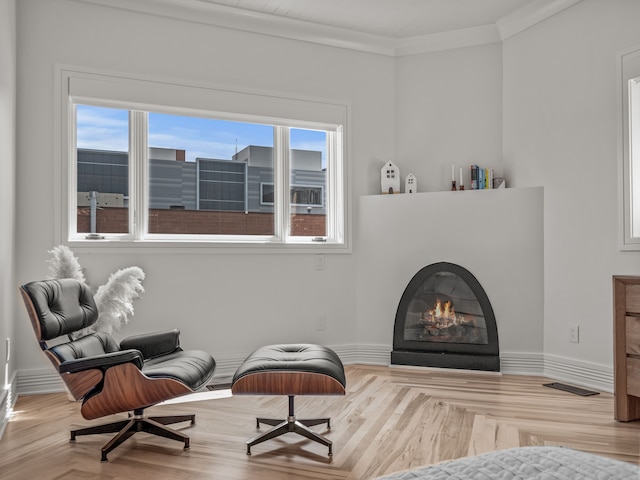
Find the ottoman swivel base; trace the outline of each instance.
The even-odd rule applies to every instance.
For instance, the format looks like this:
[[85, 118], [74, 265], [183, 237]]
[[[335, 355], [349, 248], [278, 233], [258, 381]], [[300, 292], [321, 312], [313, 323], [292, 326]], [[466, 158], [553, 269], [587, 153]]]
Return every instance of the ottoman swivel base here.
[[251, 447], [289, 432], [295, 433], [328, 447], [330, 457], [332, 453], [332, 442], [324, 437], [313, 431], [308, 427], [327, 423], [327, 429], [331, 427], [329, 418], [303, 419], [296, 419], [294, 411], [294, 396], [299, 395], [344, 395], [346, 382], [343, 365], [338, 356], [332, 349], [318, 345], [308, 344], [284, 345], [266, 346], [258, 349], [249, 355], [234, 375], [231, 391], [235, 395], [287, 395], [289, 399], [289, 411], [286, 420], [256, 418], [258, 429], [262, 423], [274, 428], [247, 441], [247, 455], [251, 455]]
[[289, 414], [286, 420], [260, 418], [256, 418], [256, 428], [259, 428], [261, 423], [275, 427], [264, 433], [258, 435], [246, 442], [247, 446], [247, 455], [251, 455], [251, 447], [263, 442], [277, 437], [286, 433], [293, 432], [324, 445], [328, 447], [328, 455], [332, 457], [332, 442], [324, 437], [311, 430], [309, 427], [326, 423], [329, 430], [330, 428], [330, 418], [306, 419], [296, 419], [294, 412], [294, 395], [289, 395]]

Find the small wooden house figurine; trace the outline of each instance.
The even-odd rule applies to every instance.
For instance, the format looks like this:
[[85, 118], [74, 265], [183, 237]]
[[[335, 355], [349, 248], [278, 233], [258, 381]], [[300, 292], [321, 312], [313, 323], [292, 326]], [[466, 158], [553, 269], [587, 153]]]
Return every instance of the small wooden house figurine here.
[[400, 174], [398, 168], [393, 162], [389, 161], [384, 166], [381, 170], [381, 194], [400, 194]]
[[405, 193], [408, 194], [412, 194], [417, 192], [417, 180], [415, 176], [411, 173], [410, 173], [406, 176], [405, 181]]

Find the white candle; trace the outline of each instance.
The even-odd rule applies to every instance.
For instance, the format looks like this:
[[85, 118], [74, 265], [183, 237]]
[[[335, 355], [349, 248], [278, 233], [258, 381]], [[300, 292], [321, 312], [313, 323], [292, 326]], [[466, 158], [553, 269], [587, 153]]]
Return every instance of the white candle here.
[[463, 185], [463, 175], [462, 168], [460, 168], [460, 185]]
[[452, 181], [455, 181], [454, 165], [452, 163]]

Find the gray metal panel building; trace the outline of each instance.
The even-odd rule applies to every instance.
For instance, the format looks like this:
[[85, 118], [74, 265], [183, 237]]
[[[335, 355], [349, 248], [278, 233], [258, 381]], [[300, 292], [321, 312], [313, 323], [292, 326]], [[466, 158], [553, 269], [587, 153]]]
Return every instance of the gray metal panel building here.
[[[249, 146], [234, 156], [234, 160], [199, 158], [194, 162], [168, 158], [167, 152], [175, 154], [176, 150], [153, 148], [150, 153], [162, 158], [150, 158], [150, 190], [149, 207], [156, 209], [183, 208], [189, 210], [207, 210], [265, 212], [273, 212], [272, 199], [260, 197], [264, 188], [266, 193], [273, 190], [272, 147]], [[124, 152], [84, 149], [77, 149], [78, 192], [95, 191], [104, 194], [123, 194], [124, 204], [128, 205], [128, 153]], [[326, 174], [321, 165], [321, 152], [292, 150], [292, 165], [308, 167], [304, 169], [293, 169], [291, 181], [292, 189], [292, 201], [299, 200], [293, 207], [296, 213], [309, 213], [308, 207], [312, 209], [311, 213], [322, 214], [326, 213]]]
[[197, 205], [195, 188], [196, 180], [196, 164], [193, 162], [185, 162], [179, 161], [151, 159], [149, 171], [150, 183], [150, 190], [149, 207], [157, 209], [180, 208], [191, 210], [195, 210]]

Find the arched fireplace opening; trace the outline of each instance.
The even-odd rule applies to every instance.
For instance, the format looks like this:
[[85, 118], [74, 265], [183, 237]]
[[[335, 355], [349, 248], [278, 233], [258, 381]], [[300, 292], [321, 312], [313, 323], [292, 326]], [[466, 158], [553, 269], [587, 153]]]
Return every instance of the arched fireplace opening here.
[[415, 274], [402, 295], [395, 318], [393, 347], [391, 364], [492, 371], [500, 371], [498, 335], [494, 312], [485, 291], [473, 274], [461, 266], [446, 262], [440, 262], [425, 267]]

